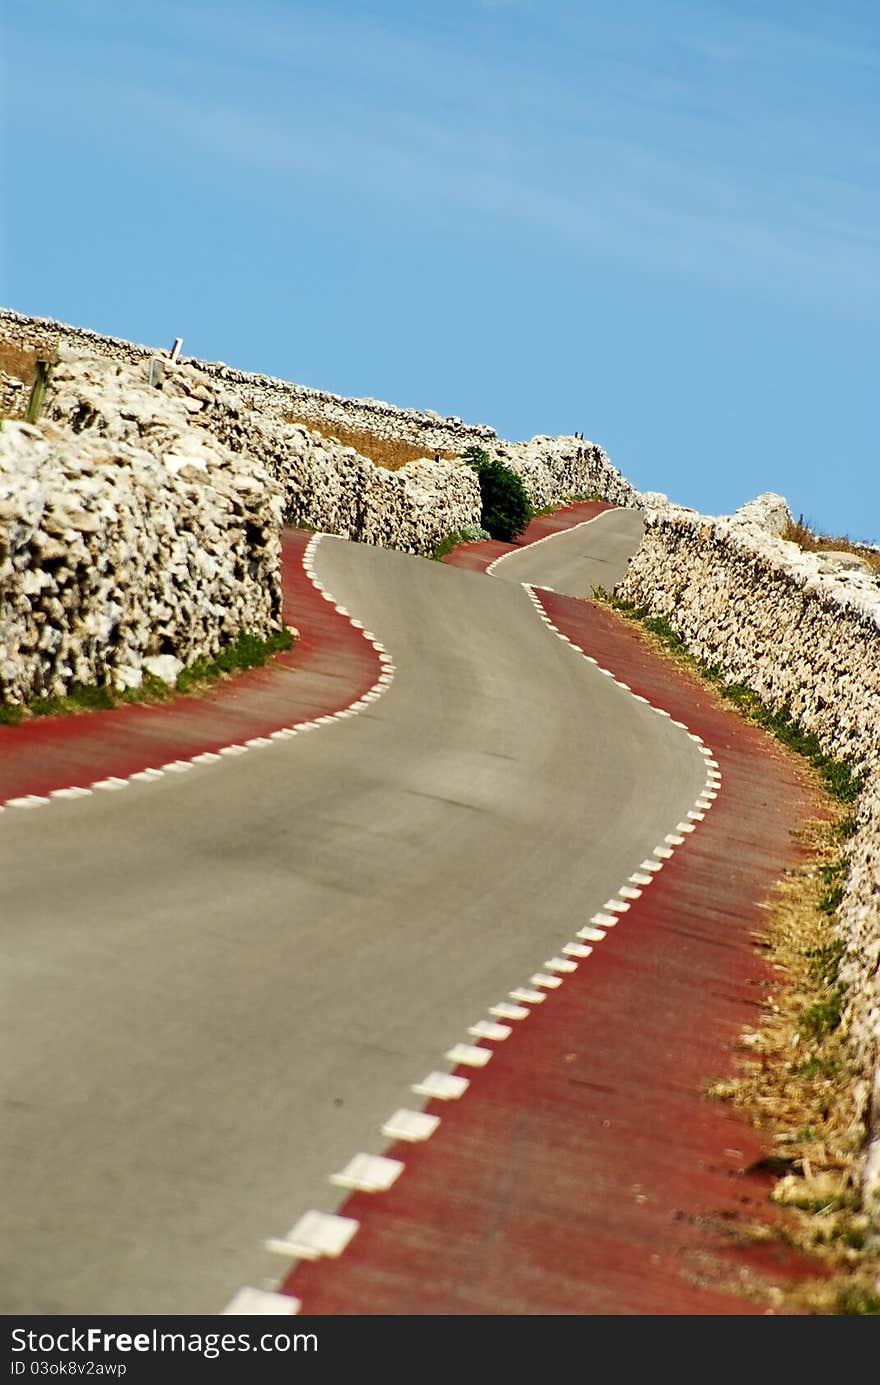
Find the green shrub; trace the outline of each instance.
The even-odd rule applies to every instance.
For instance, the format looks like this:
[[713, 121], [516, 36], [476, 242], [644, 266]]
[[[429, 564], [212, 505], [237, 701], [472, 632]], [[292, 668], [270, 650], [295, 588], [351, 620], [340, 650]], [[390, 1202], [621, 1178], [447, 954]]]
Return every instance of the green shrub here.
[[491, 534], [480, 526], [464, 526], [461, 530], [455, 531], [447, 535], [436, 545], [431, 554], [432, 559], [439, 561], [463, 544], [473, 543], [491, 538]]
[[535, 514], [521, 478], [508, 466], [476, 446], [470, 446], [461, 457], [476, 473], [479, 480], [481, 493], [481, 525], [494, 539], [510, 543], [523, 532]]

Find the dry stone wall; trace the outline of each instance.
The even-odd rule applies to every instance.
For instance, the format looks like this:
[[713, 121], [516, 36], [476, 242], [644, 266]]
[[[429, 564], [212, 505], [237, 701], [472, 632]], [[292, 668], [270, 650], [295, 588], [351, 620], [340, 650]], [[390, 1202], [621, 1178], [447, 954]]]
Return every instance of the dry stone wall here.
[[49, 422], [38, 428], [8, 419], [0, 429], [0, 701], [17, 706], [37, 696], [63, 696], [74, 683], [139, 687], [147, 670], [172, 683], [183, 666], [202, 656], [210, 657], [244, 629], [264, 637], [281, 623], [279, 524], [282, 498], [268, 474], [214, 445], [159, 457], [133, 441], [99, 432], [76, 436]]
[[[254, 411], [281, 424], [289, 413], [322, 424], [339, 425], [424, 446], [426, 457], [438, 451], [459, 452], [471, 444], [486, 446], [496, 438], [495, 430], [486, 424], [467, 424], [455, 416], [444, 417], [434, 411], [405, 409], [380, 400], [349, 398], [256, 373], [239, 370], [220, 362], [208, 362], [181, 356], [181, 363], [194, 367], [221, 385], [227, 396], [233, 397], [241, 408]], [[137, 364], [155, 356], [167, 356], [167, 347], [153, 348], [46, 319], [30, 317], [0, 308], [0, 336], [50, 357], [59, 346], [66, 346], [82, 357], [105, 357], [121, 363]]]
[[[459, 454], [472, 445], [498, 456], [519, 473], [536, 508], [562, 503], [575, 496], [596, 494], [620, 505], [639, 505], [639, 495], [620, 474], [600, 447], [581, 438], [538, 436], [527, 442], [511, 443], [499, 439], [491, 427], [366, 399], [352, 399], [213, 363], [183, 357], [175, 371], [167, 362], [164, 391], [186, 390], [187, 370], [201, 377], [192, 410], [197, 422], [233, 450], [246, 451], [265, 463], [286, 489], [288, 519], [366, 542], [429, 553], [446, 534], [479, 524], [479, 496], [470, 473], [457, 464], [433, 461], [438, 452]], [[105, 359], [147, 370], [149, 360], [169, 353], [48, 320], [0, 310], [0, 337], [51, 357], [59, 350], [79, 359]], [[325, 434], [334, 426], [425, 447], [425, 460], [389, 473]], [[0, 408], [22, 406], [21, 391], [0, 381]], [[322, 432], [286, 422], [293, 415], [320, 424]]]
[[807, 553], [768, 530], [778, 526], [778, 507], [753, 504], [735, 517], [714, 519], [664, 504], [659, 496], [656, 508], [648, 513], [644, 539], [616, 594], [667, 619], [695, 657], [722, 670], [728, 682], [746, 684], [775, 709], [787, 708], [831, 756], [849, 761], [866, 782], [858, 804], [856, 833], [849, 843], [849, 873], [838, 918], [847, 946], [842, 976], [849, 990], [846, 1021], [862, 1067], [870, 1140], [864, 1175], [866, 1206], [875, 1209], [879, 1236], [880, 1232], [880, 1072], [880, 589], [875, 574], [824, 554]]
[[520, 475], [531, 502], [538, 509], [577, 498], [598, 497], [613, 504], [628, 507], [640, 507], [641, 496], [613, 465], [602, 447], [577, 436], [537, 436], [527, 443], [498, 443], [487, 449]]

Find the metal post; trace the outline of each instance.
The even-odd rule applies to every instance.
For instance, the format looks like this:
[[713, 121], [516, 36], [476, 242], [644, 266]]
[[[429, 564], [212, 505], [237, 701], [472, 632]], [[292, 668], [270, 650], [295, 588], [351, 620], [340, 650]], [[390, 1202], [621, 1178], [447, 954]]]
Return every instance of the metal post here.
[[31, 424], [36, 424], [42, 408], [51, 371], [51, 363], [45, 360], [37, 360], [36, 365], [36, 375], [31, 391], [26, 413], [26, 421]]

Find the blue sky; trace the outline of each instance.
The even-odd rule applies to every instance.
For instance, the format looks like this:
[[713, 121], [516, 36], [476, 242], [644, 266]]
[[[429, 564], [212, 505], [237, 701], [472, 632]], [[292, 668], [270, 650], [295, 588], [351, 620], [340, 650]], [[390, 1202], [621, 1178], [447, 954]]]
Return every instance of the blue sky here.
[[365, 395], [490, 423], [510, 439], [578, 430], [601, 444], [633, 483], [710, 513], [726, 513], [764, 489], [778, 491], [820, 529], [880, 542], [877, 320], [880, 299], [880, 13], [875, 0], [690, 0], [446, 0], [445, 4], [201, 0], [124, 5], [117, 0], [8, 0], [2, 22], [3, 182], [0, 299], [4, 305], [160, 346], [182, 335], [186, 352], [346, 394]]

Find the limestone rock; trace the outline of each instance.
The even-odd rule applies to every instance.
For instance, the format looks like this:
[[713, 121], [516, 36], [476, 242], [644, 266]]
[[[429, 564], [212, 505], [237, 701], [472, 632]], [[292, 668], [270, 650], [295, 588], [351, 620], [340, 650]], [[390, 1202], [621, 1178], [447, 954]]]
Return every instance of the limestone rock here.
[[784, 497], [772, 492], [765, 492], [741, 507], [730, 517], [735, 521], [754, 523], [768, 532], [781, 536], [793, 519]]
[[149, 656], [143, 660], [143, 666], [146, 671], [171, 686], [175, 685], [180, 674], [184, 668], [183, 661], [171, 655]]
[[869, 576], [873, 576], [875, 571], [868, 559], [846, 550], [820, 550], [816, 555], [820, 571], [831, 571], [850, 570], [863, 573]]

